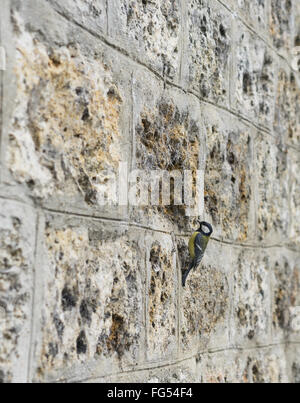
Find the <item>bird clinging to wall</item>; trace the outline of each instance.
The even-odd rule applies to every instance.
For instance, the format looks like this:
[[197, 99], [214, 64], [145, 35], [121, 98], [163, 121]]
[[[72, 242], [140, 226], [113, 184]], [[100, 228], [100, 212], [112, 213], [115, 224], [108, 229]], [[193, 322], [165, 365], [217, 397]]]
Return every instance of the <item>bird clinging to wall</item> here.
[[198, 230], [194, 232], [189, 241], [189, 250], [190, 256], [192, 260], [188, 268], [183, 275], [182, 280], [182, 284], [184, 288], [188, 276], [190, 272], [193, 268], [197, 268], [201, 261], [203, 257], [208, 243], [213, 231], [212, 227], [209, 223], [205, 222], [200, 222], [200, 226]]

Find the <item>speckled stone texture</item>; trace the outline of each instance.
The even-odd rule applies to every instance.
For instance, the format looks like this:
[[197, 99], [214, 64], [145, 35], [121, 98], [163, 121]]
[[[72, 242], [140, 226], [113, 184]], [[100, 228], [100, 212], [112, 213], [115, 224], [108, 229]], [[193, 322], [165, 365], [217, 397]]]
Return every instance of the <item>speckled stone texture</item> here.
[[[300, 80], [297, 56], [300, 43], [300, 8], [298, 0], [26, 0], [2, 0], [0, 18], [0, 44], [6, 51], [6, 71], [0, 71], [0, 383], [22, 382], [91, 383], [124, 382], [175, 383], [300, 383]], [[185, 288], [181, 285], [182, 273], [189, 265], [188, 239], [200, 219], [211, 222], [214, 231], [200, 266], [189, 274]], [[191, 204], [182, 203], [183, 191], [172, 192], [184, 178], [188, 170], [194, 199]], [[159, 183], [159, 178], [170, 178], [169, 189]], [[120, 191], [129, 189], [128, 201]], [[163, 203], [170, 189], [170, 201]]]
[[216, 1], [198, 0], [189, 0], [186, 5], [187, 9], [187, 19], [186, 46], [182, 68], [184, 74], [185, 86], [190, 90], [202, 98], [207, 99], [218, 104], [227, 105], [229, 97], [229, 78], [230, 58], [232, 46], [232, 26], [233, 19], [230, 13]]
[[26, 382], [27, 378], [27, 364], [30, 345], [30, 336], [32, 317], [32, 309], [35, 243], [36, 215], [33, 209], [20, 203], [0, 199], [0, 216], [1, 220], [0, 239], [0, 337], [1, 341], [0, 354], [0, 383], [13, 382]]

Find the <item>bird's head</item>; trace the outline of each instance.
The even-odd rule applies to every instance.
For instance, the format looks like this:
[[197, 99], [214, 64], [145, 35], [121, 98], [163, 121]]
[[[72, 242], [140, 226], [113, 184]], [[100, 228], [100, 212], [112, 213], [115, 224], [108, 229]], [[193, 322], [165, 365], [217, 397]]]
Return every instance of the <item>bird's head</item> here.
[[198, 230], [198, 232], [200, 232], [204, 235], [208, 237], [210, 237], [211, 236], [213, 232], [213, 228], [212, 227], [209, 223], [202, 221], [201, 223], [200, 221], [200, 226]]

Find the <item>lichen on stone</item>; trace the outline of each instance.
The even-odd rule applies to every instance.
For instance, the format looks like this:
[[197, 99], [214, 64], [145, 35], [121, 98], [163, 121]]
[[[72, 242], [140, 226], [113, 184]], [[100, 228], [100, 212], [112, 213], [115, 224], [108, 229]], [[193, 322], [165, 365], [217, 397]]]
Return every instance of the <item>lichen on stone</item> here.
[[255, 160], [258, 186], [257, 208], [257, 217], [258, 225], [257, 227], [259, 239], [267, 240], [276, 237], [285, 241], [288, 232], [289, 220], [289, 197], [288, 182], [287, 178], [288, 172], [288, 159], [287, 150], [282, 142], [278, 142], [271, 136], [267, 137], [262, 133], [258, 133], [255, 144], [256, 156]]
[[233, 287], [234, 293], [234, 338], [237, 345], [242, 344], [248, 338], [249, 342], [263, 344], [267, 344], [269, 339], [270, 320], [269, 315], [271, 300], [269, 287], [270, 281], [270, 272], [271, 266], [268, 257], [263, 255], [259, 251], [253, 250], [243, 251], [239, 254], [237, 264], [237, 270], [235, 270], [233, 277], [234, 283]]
[[275, 86], [275, 61], [272, 53], [261, 40], [248, 31], [240, 24], [238, 24], [238, 33], [235, 66], [235, 73], [233, 78], [234, 98], [234, 107], [241, 113], [248, 118], [269, 128], [273, 122]]
[[27, 368], [23, 367], [27, 361], [29, 344], [28, 338], [31, 318], [31, 309], [32, 297], [34, 234], [35, 230], [34, 215], [29, 208], [16, 203], [0, 200], [0, 219], [1, 223], [0, 236], [0, 337], [1, 341], [0, 346], [0, 382], [4, 383], [15, 382], [26, 382], [27, 378]]
[[274, 46], [279, 49], [285, 48], [289, 50], [290, 49], [291, 33], [291, 29], [292, 21], [291, 23], [292, 11], [292, 1], [290, 0], [283, 1], [279, 0], [271, 0], [270, 30], [270, 33], [272, 37]]
[[206, 0], [193, 0], [187, 2], [188, 6], [188, 45], [187, 43], [188, 58], [183, 61], [184, 64], [183, 69], [187, 68], [186, 79], [188, 87], [202, 97], [226, 105], [229, 93], [228, 76], [229, 61], [231, 45], [231, 16], [222, 6], [216, 7], [213, 3]]
[[96, 204], [101, 186], [117, 170], [120, 159], [121, 137], [119, 129], [120, 107], [123, 102], [108, 65], [96, 58], [92, 60], [83, 54], [77, 45], [49, 47], [31, 37], [28, 33], [24, 32], [18, 39], [17, 48], [17, 60], [15, 71], [17, 82], [16, 108], [9, 135], [10, 143], [8, 158], [9, 168], [18, 182], [25, 183], [35, 196], [44, 198], [50, 195], [67, 193], [71, 195], [80, 193], [88, 204]]
[[153, 241], [151, 245], [149, 256], [149, 262], [150, 278], [148, 294], [149, 294], [148, 309], [149, 326], [148, 335], [148, 354], [149, 358], [167, 356], [170, 350], [174, 350], [174, 345], [176, 338], [176, 302], [174, 289], [176, 284], [175, 279], [174, 259], [171, 245], [162, 241]]
[[277, 86], [275, 110], [274, 129], [276, 134], [279, 138], [296, 146], [300, 145], [300, 90], [294, 73], [290, 73], [280, 68], [278, 75], [278, 82]]
[[[160, 193], [159, 205], [155, 206], [145, 207], [143, 211], [148, 215], [155, 214], [162, 215], [171, 223], [177, 225], [181, 228], [185, 228], [188, 224], [186, 214], [187, 204], [185, 198], [180, 198], [181, 205], [176, 205], [177, 201], [174, 189], [176, 178], [180, 178], [182, 185], [184, 184], [184, 170], [191, 171], [192, 183], [191, 195], [195, 198], [198, 194], [196, 186], [197, 182], [197, 172], [200, 168], [201, 148], [201, 130], [199, 124], [191, 115], [187, 108], [183, 110], [167, 98], [163, 98], [158, 101], [155, 109], [149, 110], [146, 107], [140, 115], [139, 122], [136, 127], [136, 136], [137, 142], [136, 155], [137, 167], [145, 172], [154, 171], [158, 171], [165, 172], [170, 175], [170, 202], [166, 205], [162, 205], [162, 199]], [[159, 141], [160, 146], [157, 145]]]
[[137, 359], [141, 335], [142, 305], [141, 293], [142, 285], [142, 276], [139, 257], [140, 251], [137, 242], [128, 238], [124, 232], [119, 236], [112, 231], [111, 235], [102, 233], [91, 225], [90, 230], [79, 225], [70, 227], [57, 227], [49, 222], [45, 231], [45, 243], [48, 253], [48, 265], [49, 269], [45, 281], [45, 292], [43, 314], [42, 344], [40, 351], [38, 375], [43, 378], [57, 370], [61, 371], [89, 360], [115, 359], [120, 366], [125, 355], [129, 361]]
[[169, 0], [165, 1], [155, 0], [114, 0], [109, 6], [110, 31], [112, 36], [118, 38], [118, 43], [120, 43], [120, 38], [123, 46], [148, 65], [157, 70], [160, 74], [171, 78], [175, 77], [179, 69], [180, 49], [181, 17], [180, 0]]
[[216, 118], [209, 108], [205, 113], [206, 123], [207, 153], [206, 160], [205, 183], [205, 205], [206, 213], [211, 217], [213, 225], [215, 229], [220, 229], [220, 236], [227, 239], [235, 239], [241, 241], [245, 241], [253, 236], [252, 212], [253, 190], [253, 156], [252, 147], [253, 141], [251, 129], [246, 126], [239, 125], [235, 128], [229, 129], [230, 124], [226, 119]]
[[229, 293], [228, 282], [224, 274], [220, 271], [213, 264], [209, 265], [201, 264], [201, 268], [193, 271], [192, 275], [189, 276], [188, 283], [182, 297], [182, 316], [180, 334], [183, 352], [195, 348], [199, 345], [206, 347], [209, 343], [214, 332], [220, 323], [225, 320], [227, 313], [229, 301]]

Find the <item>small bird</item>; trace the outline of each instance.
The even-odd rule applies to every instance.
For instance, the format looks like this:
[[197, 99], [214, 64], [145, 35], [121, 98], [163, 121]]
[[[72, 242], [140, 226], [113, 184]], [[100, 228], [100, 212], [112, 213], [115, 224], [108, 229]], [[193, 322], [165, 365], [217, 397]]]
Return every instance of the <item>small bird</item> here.
[[197, 268], [201, 261], [203, 257], [208, 243], [211, 236], [213, 232], [213, 228], [209, 223], [205, 222], [200, 222], [200, 226], [198, 230], [194, 232], [189, 241], [189, 252], [192, 260], [188, 268], [183, 275], [182, 280], [182, 286], [185, 287], [186, 281], [188, 276], [190, 272], [193, 268]]

